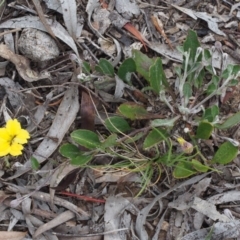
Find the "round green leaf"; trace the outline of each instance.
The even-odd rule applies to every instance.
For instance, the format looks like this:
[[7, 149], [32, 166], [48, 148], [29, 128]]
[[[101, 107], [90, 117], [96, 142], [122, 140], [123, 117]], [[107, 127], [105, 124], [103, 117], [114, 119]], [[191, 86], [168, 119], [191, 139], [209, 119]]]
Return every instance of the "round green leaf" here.
[[72, 165], [83, 166], [85, 165], [92, 160], [93, 156], [91, 155], [78, 155], [78, 156], [72, 159], [71, 160], [70, 162]]
[[83, 61], [83, 66], [82, 64], [83, 72], [86, 74], [90, 74], [91, 72], [91, 68], [89, 63], [85, 61]]
[[198, 127], [196, 137], [200, 139], [209, 139], [209, 138], [211, 135], [214, 128], [212, 124], [206, 121], [202, 121], [202, 123], [201, 121]]
[[106, 119], [105, 123], [106, 127], [109, 131], [114, 133], [123, 132], [129, 131], [131, 129], [128, 123], [124, 118], [117, 116], [112, 116], [114, 117], [109, 117], [111, 118]]
[[118, 70], [118, 74], [119, 78], [120, 78], [125, 81], [125, 82], [130, 83], [131, 79], [131, 73], [136, 71], [136, 66], [135, 61], [131, 58], [127, 58], [129, 59], [124, 60], [122, 64], [121, 65]]
[[233, 144], [229, 142], [224, 142], [219, 148], [215, 154], [212, 160], [212, 163], [226, 164], [230, 162], [235, 159], [238, 153], [238, 147], [233, 145]]
[[99, 147], [101, 143], [99, 139], [97, 134], [91, 131], [83, 129], [79, 129], [81, 130], [76, 130], [71, 133], [71, 137], [74, 141], [80, 145], [85, 147], [89, 149], [94, 149]]
[[153, 130], [149, 132], [149, 133], [145, 139], [143, 144], [143, 148], [146, 149], [152, 147], [157, 144], [164, 140], [168, 137], [168, 135], [166, 131], [166, 130], [158, 128], [159, 129], [154, 128]]
[[101, 149], [103, 150], [107, 148], [112, 147], [115, 145], [116, 145], [117, 135], [115, 134], [113, 134], [109, 136], [108, 137], [101, 145]]
[[33, 170], [38, 170], [40, 166], [40, 165], [37, 159], [33, 157], [30, 158], [31, 162], [31, 165]]
[[218, 106], [215, 105], [211, 106], [212, 107], [206, 109], [203, 116], [203, 120], [206, 120], [210, 122], [213, 122], [218, 114], [219, 114], [219, 110]]
[[179, 162], [175, 167], [174, 172], [173, 170], [173, 175], [174, 177], [179, 179], [180, 178], [186, 178], [196, 173], [198, 173], [192, 168], [192, 164], [187, 162]]
[[72, 144], [66, 143], [68, 144], [64, 144], [60, 147], [59, 151], [61, 154], [63, 156], [71, 159], [76, 157], [81, 153], [77, 146], [76, 146]]
[[112, 77], [114, 76], [114, 69], [111, 63], [105, 59], [102, 59], [102, 57], [99, 61], [98, 65], [95, 68], [95, 70], [99, 72], [104, 74], [109, 75]]

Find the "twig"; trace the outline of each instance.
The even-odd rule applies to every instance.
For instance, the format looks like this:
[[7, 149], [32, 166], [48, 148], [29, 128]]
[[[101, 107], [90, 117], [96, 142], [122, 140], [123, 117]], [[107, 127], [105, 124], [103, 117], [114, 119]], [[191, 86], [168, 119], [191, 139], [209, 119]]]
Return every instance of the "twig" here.
[[126, 228], [120, 228], [122, 229], [118, 229], [110, 231], [100, 233], [84, 234], [66, 234], [54, 232], [51, 233], [58, 236], [59, 236], [72, 237], [70, 238], [75, 237], [90, 237], [102, 235], [105, 235], [119, 232], [120, 231], [126, 231], [130, 229]]

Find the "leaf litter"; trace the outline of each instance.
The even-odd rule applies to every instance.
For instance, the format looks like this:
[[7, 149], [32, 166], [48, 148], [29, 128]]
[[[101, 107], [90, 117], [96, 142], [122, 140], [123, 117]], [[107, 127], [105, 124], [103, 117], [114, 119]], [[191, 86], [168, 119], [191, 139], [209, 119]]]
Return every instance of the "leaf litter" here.
[[[141, 157], [141, 153], [132, 149], [129, 144], [136, 135], [132, 134], [143, 126], [140, 137], [146, 136], [150, 127], [170, 127], [174, 129], [179, 123], [179, 117], [164, 108], [162, 103], [166, 96], [160, 95], [161, 100], [153, 94], [149, 94], [149, 88], [140, 93], [142, 86], [147, 86], [141, 75], [145, 78], [156, 91], [162, 91], [161, 86], [152, 81], [153, 76], [159, 76], [158, 68], [148, 61], [154, 57], [161, 57], [161, 62], [154, 60], [170, 72], [168, 79], [173, 86], [173, 67], [186, 60], [176, 47], [183, 44], [188, 30], [195, 29], [202, 47], [212, 50], [218, 41], [225, 45], [212, 52], [214, 56], [213, 67], [219, 70], [223, 65], [222, 51], [226, 51], [230, 56], [224, 64], [239, 64], [235, 51], [236, 43], [229, 38], [232, 33], [238, 42], [239, 30], [236, 23], [239, 19], [239, 4], [234, 1], [217, 2], [217, 7], [208, 1], [150, 1], [94, 1], [65, 1], [46, 0], [40, 3], [35, 1], [27, 3], [15, 2], [0, 8], [2, 21], [0, 25], [2, 41], [0, 48], [1, 63], [0, 67], [1, 127], [10, 118], [21, 119], [21, 123], [31, 133], [31, 140], [22, 156], [17, 158], [2, 158], [1, 169], [1, 223], [1, 239], [90, 239], [185, 239], [220, 239], [239, 238], [239, 161], [238, 157], [230, 164], [220, 168], [218, 172], [212, 171], [191, 177], [186, 180], [174, 179], [171, 175], [171, 166], [162, 170], [162, 174], [146, 182], [146, 189], [138, 196], [144, 175], [124, 167], [118, 171], [111, 166], [119, 160], [109, 154], [97, 154], [91, 162], [108, 168], [81, 167], [70, 164], [57, 150], [61, 145], [70, 141], [70, 133], [77, 129], [87, 129], [99, 133], [101, 143], [106, 136], [106, 119], [115, 114], [131, 119], [123, 124], [132, 124], [128, 128], [129, 133], [117, 140], [118, 144], [128, 140], [124, 147], [131, 149], [128, 157]], [[58, 48], [57, 54], [51, 55], [46, 45], [51, 44], [37, 39], [36, 44], [41, 54], [47, 58], [43, 60], [34, 60], [16, 44], [19, 40], [19, 34], [26, 39], [26, 45], [34, 45], [23, 32], [32, 31], [43, 31]], [[228, 97], [220, 104], [222, 113], [227, 118], [239, 110], [239, 86], [228, 90]], [[236, 128], [231, 123], [232, 131], [225, 131], [226, 137], [219, 137], [216, 133], [208, 144], [201, 143], [207, 154], [213, 155], [207, 146], [214, 150], [212, 143], [217, 147], [225, 140], [233, 141], [232, 136], [238, 137]], [[119, 65], [127, 59], [131, 65], [132, 50], [138, 47], [149, 56], [143, 66], [126, 66], [126, 75], [123, 65]], [[89, 63], [88, 73], [93, 79], [83, 82], [79, 77], [84, 71], [83, 65]], [[154, 135], [160, 145], [165, 136], [161, 130], [157, 130]], [[114, 67], [123, 71], [123, 77], [116, 74]], [[38, 162], [36, 169], [32, 169], [33, 159]], [[101, 70], [101, 74], [93, 69], [97, 64]], [[240, 122], [234, 117], [226, 122]], [[86, 152], [86, 148], [81, 147], [80, 151]], [[138, 143], [137, 149], [142, 145], [143, 141]], [[136, 67], [139, 74], [134, 74]], [[131, 109], [126, 112], [123, 107]], [[106, 139], [104, 147], [109, 144]]]

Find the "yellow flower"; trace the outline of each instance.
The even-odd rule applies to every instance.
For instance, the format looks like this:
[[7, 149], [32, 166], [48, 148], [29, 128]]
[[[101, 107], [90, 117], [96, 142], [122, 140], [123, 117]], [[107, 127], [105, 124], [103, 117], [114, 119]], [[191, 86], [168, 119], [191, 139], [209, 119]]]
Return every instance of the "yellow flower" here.
[[188, 154], [193, 152], [193, 145], [185, 140], [181, 137], [178, 137], [177, 140], [181, 146], [183, 152], [188, 153]]
[[5, 156], [9, 154], [13, 156], [17, 156], [22, 154], [23, 146], [23, 144], [27, 143], [27, 142], [30, 137], [29, 132], [23, 129], [22, 129], [20, 124], [17, 119], [13, 119], [15, 120], [9, 120], [7, 123], [5, 128], [0, 128], [0, 157]]

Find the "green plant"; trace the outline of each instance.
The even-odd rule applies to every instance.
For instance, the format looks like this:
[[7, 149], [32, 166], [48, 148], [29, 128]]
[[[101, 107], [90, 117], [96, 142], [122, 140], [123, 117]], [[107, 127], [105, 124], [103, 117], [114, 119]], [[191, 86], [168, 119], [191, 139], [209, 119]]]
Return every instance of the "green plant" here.
[[[104, 122], [107, 132], [100, 138], [96, 133], [82, 129], [72, 132], [71, 137], [76, 144], [65, 144], [61, 146], [60, 153], [70, 159], [71, 163], [83, 167], [89, 167], [119, 170], [123, 169], [129, 172], [139, 172], [142, 176], [142, 191], [150, 182], [155, 173], [161, 176], [161, 164], [173, 169], [173, 176], [177, 178], [184, 178], [197, 173], [217, 169], [211, 168], [212, 164], [226, 164], [232, 161], [238, 154], [238, 142], [232, 139], [218, 136], [225, 141], [219, 148], [211, 159], [205, 159], [198, 142], [217, 136], [215, 130], [227, 129], [240, 122], [240, 111], [224, 121], [219, 117], [220, 113], [218, 106], [214, 105], [204, 108], [209, 99], [219, 96], [223, 98], [228, 86], [236, 85], [236, 80], [240, 73], [240, 65], [226, 65], [226, 54], [222, 52], [222, 69], [218, 70], [212, 66], [212, 52], [201, 47], [194, 31], [189, 31], [187, 38], [182, 47], [177, 48], [183, 55], [183, 63], [175, 68], [176, 81], [174, 89], [167, 79], [163, 68], [162, 61], [159, 57], [151, 58], [137, 50], [133, 50], [132, 58], [126, 59], [119, 67], [116, 73], [111, 63], [101, 58], [93, 74], [89, 64], [85, 62], [82, 67], [86, 76], [81, 76], [80, 81], [92, 81], [96, 88], [102, 88], [102, 83], [114, 86], [114, 80], [117, 76], [118, 81], [122, 81], [125, 88], [134, 89], [134, 85], [131, 80], [132, 73], [136, 72], [144, 78], [149, 85], [141, 91], [151, 91], [172, 111], [172, 118], [161, 119], [155, 114], [151, 114], [141, 105], [130, 102], [126, 102], [120, 105], [117, 110], [117, 116], [107, 118]], [[195, 133], [188, 134], [189, 142], [179, 136], [175, 126], [180, 122], [187, 123], [192, 127], [197, 127]], [[113, 161], [102, 166], [91, 163], [91, 161], [100, 154], [104, 154], [112, 157]], [[149, 125], [141, 129], [132, 129], [130, 121], [149, 119]], [[102, 82], [94, 81], [97, 73], [103, 76]], [[78, 145], [85, 147], [87, 151], [80, 151]], [[211, 80], [206, 82], [206, 76]], [[117, 163], [113, 159], [118, 159]]]

